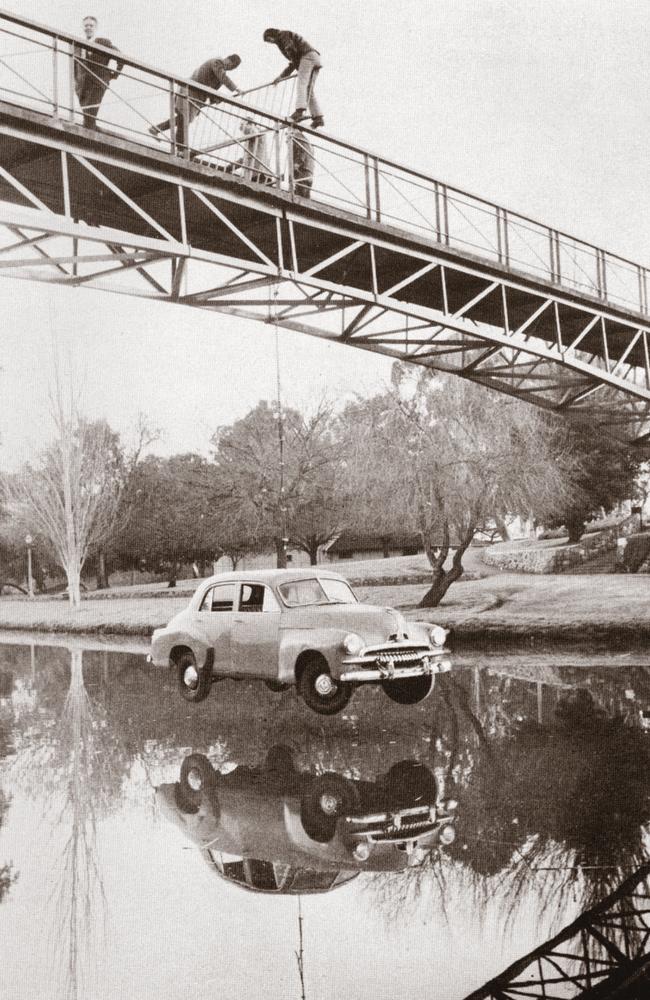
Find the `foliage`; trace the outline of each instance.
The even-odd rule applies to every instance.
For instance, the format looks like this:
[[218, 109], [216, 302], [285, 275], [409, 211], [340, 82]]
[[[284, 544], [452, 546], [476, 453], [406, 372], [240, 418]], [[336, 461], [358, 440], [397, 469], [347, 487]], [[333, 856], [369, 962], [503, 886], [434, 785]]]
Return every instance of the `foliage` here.
[[219, 539], [222, 517], [217, 501], [219, 490], [214, 466], [204, 457], [193, 452], [167, 458], [148, 456], [136, 464], [130, 474], [122, 505], [119, 525], [110, 542], [110, 554], [123, 565], [140, 565], [144, 560], [149, 566], [157, 567], [162, 563], [170, 565], [172, 575], [179, 561], [212, 559], [223, 551]]
[[586, 521], [604, 511], [610, 511], [619, 503], [635, 496], [640, 468], [640, 461], [626, 446], [595, 432], [591, 427], [570, 423], [565, 431], [568, 446], [574, 458], [573, 479], [576, 487], [563, 504], [558, 505], [553, 516], [545, 521], [549, 527], [565, 524], [569, 535], [569, 543], [576, 543], [583, 534]]
[[275, 546], [281, 564], [289, 538], [294, 545], [307, 551], [315, 562], [318, 548], [335, 537], [340, 531], [344, 522], [347, 503], [339, 488], [341, 463], [340, 449], [334, 434], [335, 427], [330, 407], [321, 404], [311, 416], [304, 416], [291, 407], [280, 412], [262, 400], [253, 410], [230, 427], [220, 427], [212, 439], [221, 488], [220, 495], [227, 523], [238, 525], [247, 539], [258, 549]]
[[[434, 377], [427, 371], [418, 373], [399, 364], [394, 366], [391, 390], [372, 399], [354, 404], [345, 411], [351, 460], [350, 477], [359, 498], [358, 516], [370, 521], [377, 531], [414, 530], [420, 533], [432, 570], [432, 585], [420, 606], [436, 606], [450, 585], [462, 575], [462, 556], [476, 535], [490, 520], [500, 524], [513, 514], [542, 517], [572, 495], [572, 462], [560, 431], [530, 406], [490, 392], [463, 379]], [[449, 569], [444, 567], [451, 549], [455, 549]]]

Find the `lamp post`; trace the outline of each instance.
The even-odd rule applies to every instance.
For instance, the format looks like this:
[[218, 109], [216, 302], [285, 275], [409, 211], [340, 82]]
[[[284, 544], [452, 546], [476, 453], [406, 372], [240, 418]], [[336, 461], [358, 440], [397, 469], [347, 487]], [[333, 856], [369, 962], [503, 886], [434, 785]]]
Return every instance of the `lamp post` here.
[[30, 599], [34, 597], [32, 562], [32, 549], [33, 539], [31, 535], [27, 534], [25, 538], [25, 542], [27, 546], [27, 566], [28, 588], [28, 595]]

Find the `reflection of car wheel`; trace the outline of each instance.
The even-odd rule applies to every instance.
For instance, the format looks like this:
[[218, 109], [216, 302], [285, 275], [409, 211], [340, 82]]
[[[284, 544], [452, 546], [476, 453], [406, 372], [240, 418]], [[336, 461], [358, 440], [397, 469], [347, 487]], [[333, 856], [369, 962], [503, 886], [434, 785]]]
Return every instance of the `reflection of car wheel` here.
[[279, 693], [283, 691], [287, 690], [290, 685], [278, 681], [272, 680], [265, 680], [264, 683], [269, 690], [274, 693]]
[[426, 804], [433, 805], [436, 800], [437, 788], [434, 776], [428, 767], [416, 761], [402, 761], [392, 766], [389, 770], [386, 777], [386, 785], [392, 803], [394, 798], [400, 801], [395, 804], [406, 806], [420, 804]]
[[269, 749], [266, 758], [266, 768], [270, 771], [281, 774], [293, 774], [296, 770], [294, 760], [294, 754], [290, 747], [283, 745], [275, 745]]
[[435, 679], [433, 675], [429, 676], [425, 675], [420, 677], [394, 681], [384, 681], [380, 684], [387, 696], [396, 703], [404, 705], [411, 705], [421, 702], [429, 695], [433, 688]]
[[300, 676], [298, 684], [298, 690], [305, 703], [315, 712], [325, 715], [333, 715], [339, 712], [348, 704], [353, 692], [352, 686], [348, 683], [337, 682], [331, 675], [325, 659], [315, 654], [305, 666]]
[[337, 774], [327, 773], [316, 779], [310, 785], [301, 798], [301, 820], [305, 834], [318, 843], [328, 843], [334, 838], [338, 818], [352, 813], [359, 808], [359, 795], [354, 783]]
[[180, 655], [176, 661], [178, 685], [181, 694], [184, 699], [191, 702], [198, 702], [204, 700], [210, 692], [212, 681], [211, 670], [210, 666], [199, 669], [196, 664], [196, 660], [193, 653], [188, 651]]
[[179, 790], [178, 797], [193, 807], [190, 811], [196, 812], [202, 801], [209, 801], [212, 810], [217, 819], [219, 814], [219, 807], [216, 792], [216, 781], [215, 772], [208, 758], [202, 754], [191, 754], [182, 761], [178, 786]]

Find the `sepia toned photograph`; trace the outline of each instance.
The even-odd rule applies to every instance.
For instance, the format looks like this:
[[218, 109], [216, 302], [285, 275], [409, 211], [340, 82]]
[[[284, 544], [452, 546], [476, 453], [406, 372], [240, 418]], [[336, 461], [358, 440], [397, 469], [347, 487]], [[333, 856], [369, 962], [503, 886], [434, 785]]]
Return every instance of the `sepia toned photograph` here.
[[219, 0], [14, 0], [0, 21], [0, 999], [18, 1000], [650, 1000], [650, 225], [648, 12], [640, 0], [355, 0], [347, 4]]

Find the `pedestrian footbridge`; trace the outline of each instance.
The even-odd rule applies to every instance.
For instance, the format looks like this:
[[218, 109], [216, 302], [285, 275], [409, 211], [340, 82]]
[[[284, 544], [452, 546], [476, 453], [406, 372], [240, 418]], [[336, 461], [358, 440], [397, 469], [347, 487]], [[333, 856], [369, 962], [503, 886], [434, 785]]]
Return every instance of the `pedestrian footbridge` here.
[[[650, 382], [648, 269], [350, 143], [289, 123], [293, 82], [259, 88], [237, 99], [214, 92], [122, 54], [123, 68], [103, 95], [96, 128], [84, 128], [74, 89], [74, 67], [80, 44], [86, 49], [87, 73], [102, 62], [102, 49], [5, 11], [0, 16], [0, 275], [118, 291], [257, 320], [458, 375], [605, 430], [623, 442], [650, 446]], [[153, 138], [150, 127], [167, 117], [174, 119], [170, 131]]]

